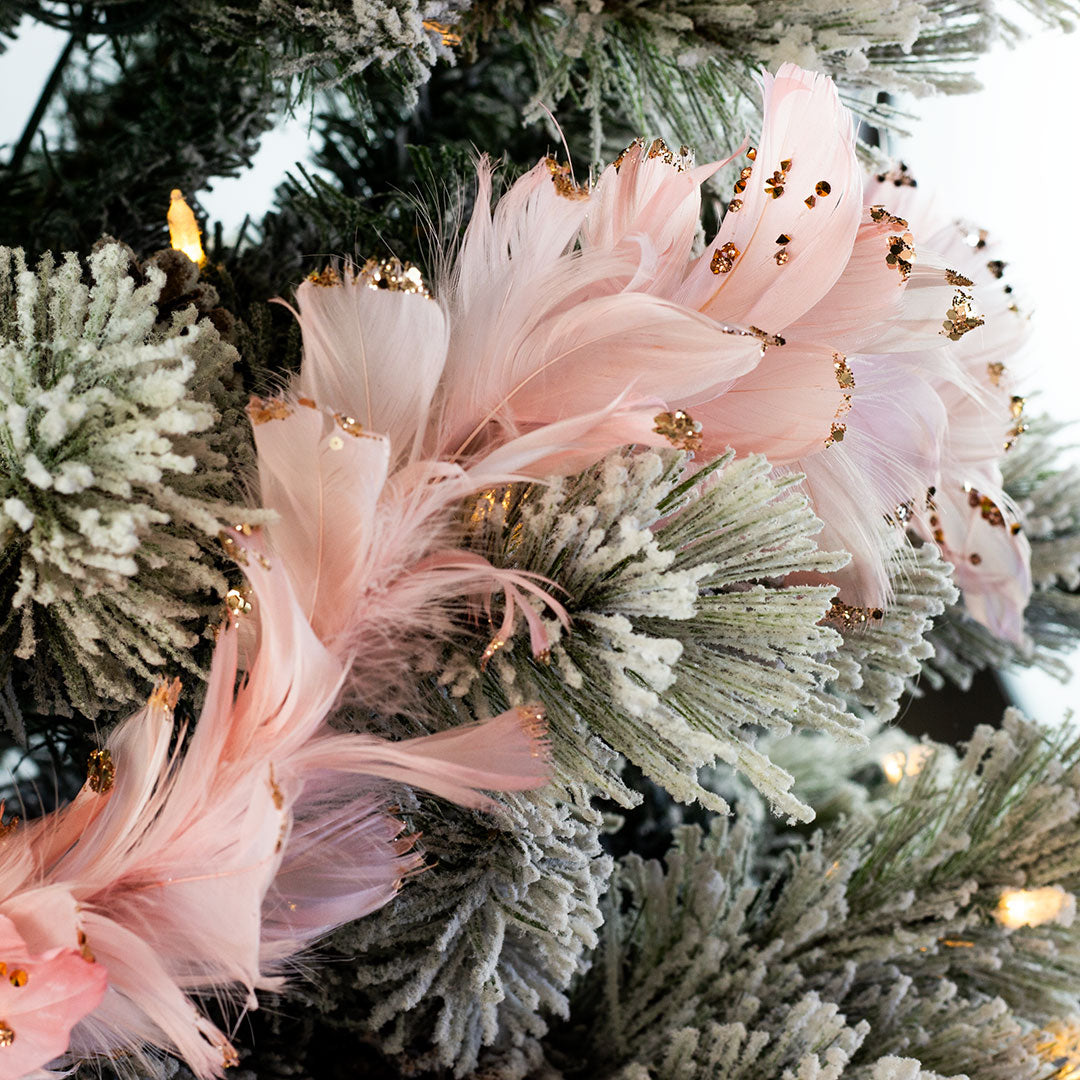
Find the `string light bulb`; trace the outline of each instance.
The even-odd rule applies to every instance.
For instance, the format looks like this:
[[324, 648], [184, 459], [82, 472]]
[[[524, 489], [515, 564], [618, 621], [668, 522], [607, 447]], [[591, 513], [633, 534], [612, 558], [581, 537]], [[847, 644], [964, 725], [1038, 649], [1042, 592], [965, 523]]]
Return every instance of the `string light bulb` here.
[[201, 233], [193, 212], [185, 200], [180, 189], [173, 189], [170, 196], [170, 204], [167, 217], [170, 234], [170, 244], [172, 249], [181, 251], [200, 267], [206, 263], [207, 259], [201, 243]]
[[1006, 888], [1001, 893], [995, 917], [1005, 928], [1036, 927], [1052, 921], [1067, 927], [1072, 923], [1076, 908], [1075, 897], [1058, 885], [1029, 889]]
[[1080, 1028], [1074, 1019], [1070, 1021], [1057, 1021], [1035, 1036], [1034, 1049], [1045, 1062], [1058, 1070], [1053, 1074], [1054, 1080], [1080, 1080]]
[[912, 777], [918, 775], [934, 752], [929, 746], [920, 745], [912, 747], [907, 753], [899, 750], [891, 752], [883, 756], [881, 760], [881, 766], [889, 783], [898, 784], [905, 776]]

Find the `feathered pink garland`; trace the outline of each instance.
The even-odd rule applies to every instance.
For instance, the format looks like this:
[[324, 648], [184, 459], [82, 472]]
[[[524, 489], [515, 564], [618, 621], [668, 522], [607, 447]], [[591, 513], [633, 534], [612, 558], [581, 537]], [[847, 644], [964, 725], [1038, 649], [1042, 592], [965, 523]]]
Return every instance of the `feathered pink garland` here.
[[201, 995], [254, 1008], [256, 990], [279, 988], [289, 960], [330, 929], [382, 906], [421, 861], [382, 804], [381, 781], [404, 781], [468, 806], [485, 806], [484, 790], [522, 790], [542, 784], [547, 770], [539, 706], [438, 735], [393, 743], [326, 725], [341, 694], [382, 707], [396, 704], [418, 642], [440, 639], [464, 615], [484, 616], [499, 591], [505, 613], [493, 641], [506, 640], [521, 613], [537, 654], [548, 646], [541, 611], [567, 622], [551, 583], [495, 567], [458, 547], [452, 521], [465, 496], [512, 481], [575, 472], [623, 444], [686, 446], [707, 460], [726, 448], [766, 454], [777, 468], [802, 471], [830, 546], [850, 550], [854, 560], [838, 581], [844, 605], [887, 605], [889, 564], [913, 528], [955, 561], [968, 612], [999, 634], [1020, 642], [1030, 583], [1027, 545], [1002, 490], [998, 457], [1020, 427], [1006, 367], [1023, 343], [1026, 321], [1000, 293], [994, 253], [936, 217], [902, 174], [865, 185], [855, 157], [852, 120], [829, 80], [788, 65], [764, 79], [765, 129], [746, 157], [718, 236], [695, 256], [701, 186], [724, 162], [695, 168], [660, 144], [634, 144], [588, 190], [549, 158], [508, 189], [491, 212], [492, 167], [481, 161], [476, 212], [432, 299], [416, 271], [395, 261], [314, 276], [297, 289], [304, 367], [285, 398], [251, 402], [263, 503], [279, 516], [260, 536], [238, 526], [222, 540], [246, 572], [257, 633], [238, 691], [242, 630], [233, 619], [217, 642], [206, 705], [183, 750], [171, 719], [179, 684], [162, 685], [94, 758], [86, 786], [65, 810], [7, 832], [0, 851], [0, 1080], [37, 1075], [70, 1059], [161, 1050], [180, 1055], [199, 1077], [215, 1076], [236, 1059], [228, 1039], [195, 1005]]

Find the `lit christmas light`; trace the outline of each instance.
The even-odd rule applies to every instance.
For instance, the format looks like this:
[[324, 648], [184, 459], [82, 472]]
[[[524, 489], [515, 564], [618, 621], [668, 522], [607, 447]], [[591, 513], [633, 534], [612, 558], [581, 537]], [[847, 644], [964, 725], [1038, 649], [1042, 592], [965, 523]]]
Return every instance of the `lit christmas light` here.
[[998, 905], [996, 916], [1000, 923], [1011, 930], [1024, 926], [1035, 927], [1051, 922], [1056, 922], [1066, 926], [1070, 925], [1075, 914], [1075, 897], [1057, 884], [1033, 889], [1016, 889], [1010, 888], [1003, 890]]
[[170, 234], [170, 244], [173, 249], [181, 251], [200, 267], [207, 261], [200, 239], [201, 234], [193, 212], [187, 203], [179, 189], [172, 189], [167, 217]]

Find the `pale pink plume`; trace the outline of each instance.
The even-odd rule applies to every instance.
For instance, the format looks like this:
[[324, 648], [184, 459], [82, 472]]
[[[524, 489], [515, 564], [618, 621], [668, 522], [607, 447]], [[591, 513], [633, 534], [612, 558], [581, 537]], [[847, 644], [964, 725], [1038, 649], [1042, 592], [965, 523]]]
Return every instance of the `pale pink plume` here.
[[[390, 475], [391, 450], [388, 438], [370, 433], [354, 420], [326, 412], [305, 399], [305, 403], [253, 401], [250, 407], [258, 456], [262, 502], [280, 516], [267, 530], [272, 557], [280, 562], [317, 637], [338, 657], [351, 661], [350, 684], [365, 701], [387, 707], [403, 697], [420, 652], [461, 629], [457, 622], [478, 606], [489, 607], [493, 592], [503, 592], [508, 619], [519, 609], [530, 625], [534, 649], [540, 653], [549, 646], [535, 609], [521, 598], [527, 592], [565, 622], [565, 611], [545, 586], [527, 575], [498, 570], [481, 557], [456, 550], [465, 497], [479, 489], [513, 481], [542, 455], [566, 454], [575, 446], [565, 438], [534, 437], [532, 451], [504, 453], [503, 463], [480, 462], [475, 472], [446, 462], [417, 461]], [[598, 420], [589, 420], [588, 430], [604, 427]]]
[[[781, 333], [828, 293], [848, 263], [862, 211], [862, 175], [855, 153], [853, 120], [829, 78], [802, 70], [791, 63], [782, 65], [775, 76], [763, 73], [764, 118], [760, 141], [751, 160], [747, 160], [718, 233], [691, 270], [676, 299], [723, 322], [759, 327], [771, 334]], [[776, 259], [781, 247], [786, 257], [782, 263]]]
[[[372, 431], [384, 434], [398, 459], [414, 457], [427, 428], [429, 408], [445, 362], [448, 328], [442, 308], [427, 294], [416, 271], [391, 263], [315, 275], [301, 283], [296, 292], [304, 351], [303, 366], [293, 386], [297, 394], [327, 405]], [[389, 274], [394, 274], [395, 287], [384, 287]]]
[[[401, 825], [383, 816], [381, 791], [385, 780], [411, 783], [475, 806], [488, 804], [479, 791], [536, 787], [547, 778], [541, 711], [515, 709], [480, 726], [399, 743], [334, 732], [325, 723], [345, 676], [345, 666], [318, 641], [297, 602], [284, 569], [272, 569], [256, 536], [241, 528], [226, 537], [228, 548], [246, 569], [259, 619], [258, 650], [237, 693], [237, 628], [223, 628], [216, 648], [205, 707], [183, 754], [173, 748], [172, 708], [180, 686], [160, 686], [146, 707], [115, 730], [78, 798], [67, 809], [23, 827], [7, 838], [0, 856], [0, 912], [25, 942], [27, 963], [55, 963], [58, 977], [39, 981], [44, 993], [19, 1020], [31, 1034], [53, 1017], [71, 1027], [70, 1057], [163, 1051], [178, 1054], [199, 1077], [219, 1076], [235, 1056], [226, 1036], [194, 1005], [193, 996], [215, 995], [230, 1009], [256, 1007], [255, 990], [280, 988], [282, 963], [320, 934], [383, 904], [420, 861], [398, 837]], [[47, 1045], [51, 1060], [68, 1044], [65, 1038]]]
[[[586, 234], [600, 237], [596, 244], [576, 246], [593, 199], [548, 158], [511, 186], [491, 213], [491, 170], [482, 161], [476, 207], [453, 270], [440, 291], [451, 321], [450, 340], [440, 396], [441, 424], [433, 450], [454, 460], [484, 452], [535, 427], [601, 412], [619, 400], [628, 408], [712, 387], [753, 368], [761, 354], [755, 338], [651, 292], [652, 270], [659, 266], [643, 249], [653, 241], [643, 233], [623, 238], [601, 217], [593, 214]], [[686, 182], [680, 180], [674, 201], [660, 191], [660, 202], [680, 205], [680, 225], [661, 243], [667, 272], [690, 255], [684, 206], [690, 195]], [[626, 435], [607, 425], [614, 441], [598, 450], [597, 458], [627, 441]], [[608, 203], [615, 213], [621, 205], [617, 189]], [[660, 228], [658, 214], [652, 214], [649, 225]]]
[[0, 978], [0, 1080], [11, 1080], [30, 1075], [66, 1051], [71, 1028], [98, 1005], [106, 991], [106, 972], [102, 966], [83, 956], [74, 941], [70, 948], [54, 947], [39, 951], [30, 948], [10, 919], [0, 914], [0, 951], [5, 967], [5, 977]]

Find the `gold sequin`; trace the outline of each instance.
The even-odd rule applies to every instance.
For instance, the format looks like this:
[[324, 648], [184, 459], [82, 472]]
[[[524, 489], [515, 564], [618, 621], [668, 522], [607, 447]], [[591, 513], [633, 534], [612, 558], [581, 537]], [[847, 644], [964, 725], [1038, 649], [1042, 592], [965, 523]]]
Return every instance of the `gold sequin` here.
[[885, 260], [887, 265], [898, 270], [902, 281], [906, 281], [910, 275], [915, 257], [913, 237], [910, 233], [905, 233], [901, 236], [895, 235], [888, 237], [888, 248]]
[[644, 145], [644, 139], [639, 136], [632, 141], [613, 161], [613, 167], [618, 171], [624, 163], [626, 159], [633, 151], [643, 149]]
[[1000, 280], [1003, 276], [1004, 270], [1007, 264], [1001, 260], [992, 260], [987, 263], [987, 268], [994, 278]]
[[711, 272], [718, 275], [730, 272], [734, 265], [735, 261], [741, 254], [740, 250], [731, 242], [727, 242], [714, 251], [710, 264]]
[[87, 936], [82, 930], [78, 931], [77, 939], [80, 950], [80, 956], [86, 962], [91, 963], [95, 963], [95, 957], [89, 946]]
[[753, 171], [751, 167], [744, 167], [740, 172], [740, 179], [745, 181], [751, 177]]
[[792, 168], [792, 159], [783, 159], [780, 164], [780, 169], [785, 173]]
[[973, 303], [973, 298], [962, 291], [958, 291], [954, 294], [952, 305], [948, 311], [942, 324], [941, 335], [955, 341], [971, 330], [983, 325], [986, 320], [974, 314]]
[[99, 794], [106, 794], [111, 790], [115, 782], [116, 768], [110, 752], [107, 748], [91, 750], [88, 761], [87, 772], [87, 783], [92, 792]]
[[883, 611], [879, 608], [872, 608], [849, 605], [843, 602], [838, 598], [834, 598], [828, 612], [824, 617], [824, 621], [832, 622], [837, 624], [847, 631], [864, 627], [871, 621], [880, 621], [883, 617]]
[[972, 280], [952, 269], [945, 269], [945, 275], [946, 281], [950, 284], [955, 286], [968, 287], [974, 284]]
[[283, 809], [284, 805], [284, 796], [275, 778], [273, 764], [269, 763], [269, 785], [274, 806], [279, 811]]
[[341, 285], [342, 281], [337, 269], [329, 265], [320, 271], [313, 271], [307, 275], [307, 281], [319, 287], [332, 287]]
[[907, 220], [899, 217], [888, 212], [883, 205], [875, 205], [870, 207], [869, 214], [872, 221], [876, 223], [886, 223], [897, 228], [903, 229], [907, 229], [908, 225]]
[[784, 265], [789, 259], [789, 254], [786, 248], [782, 248], [774, 253], [774, 260], [779, 265]]
[[781, 197], [784, 193], [785, 188], [786, 174], [781, 170], [776, 170], [766, 182], [764, 189], [765, 193], [775, 199]]
[[756, 160], [757, 152], [756, 148], [750, 147], [746, 152], [746, 157], [752, 161]]
[[226, 610], [234, 620], [234, 626], [239, 618], [250, 614], [252, 610], [252, 605], [249, 599], [250, 592], [246, 586], [241, 589], [231, 589], [226, 593], [225, 602]]
[[559, 164], [553, 156], [547, 156], [546, 163], [556, 193], [562, 197], [572, 200], [588, 199], [589, 195], [588, 189], [577, 184], [571, 174], [571, 170], [568, 163]]
[[735, 194], [742, 194], [746, 188], [746, 180], [737, 180], [733, 186], [733, 190]]
[[335, 421], [340, 428], [348, 434], [357, 438], [363, 437], [365, 434], [363, 427], [356, 419], [350, 416], [336, 413], [334, 416]]
[[15, 1031], [8, 1025], [6, 1021], [0, 1020], [0, 1048], [10, 1047], [15, 1042]]
[[485, 671], [488, 664], [497, 651], [505, 647], [506, 643], [503, 639], [496, 637], [491, 640], [486, 647], [481, 655], [480, 662], [480, 667], [481, 671]]
[[284, 419], [291, 415], [293, 411], [291, 407], [284, 399], [279, 397], [263, 399], [253, 395], [250, 399], [246, 409], [252, 424], [257, 425]]
[[989, 496], [981, 494], [977, 489], [968, 488], [968, 502], [970, 507], [980, 511], [980, 516], [992, 526], [1005, 528], [1006, 523], [1004, 517], [999, 507]]
[[826, 180], [819, 180], [815, 186], [815, 191], [816, 195], [821, 197], [828, 196], [831, 192], [831, 184]]
[[25, 969], [17, 968], [9, 974], [9, 981], [12, 986], [18, 988], [24, 987], [28, 981], [28, 974]]
[[734, 213], [742, 209], [743, 204], [742, 200], [736, 198], [731, 200], [728, 204], [728, 211]]
[[834, 352], [833, 356], [834, 364], [834, 369], [837, 381], [841, 389], [849, 390], [855, 388], [855, 379], [853, 373], [847, 363], [847, 358], [842, 354], [838, 352]]
[[431, 297], [419, 269], [408, 262], [403, 262], [397, 258], [381, 259], [373, 257], [367, 260], [360, 269], [357, 278], [370, 288], [396, 292], [401, 292]]
[[218, 532], [218, 539], [227, 557], [240, 566], [249, 566], [249, 559], [247, 550], [236, 543], [234, 536], [224, 529]]
[[791, 243], [791, 238], [788, 234], [782, 233], [776, 238], [775, 243], [779, 245], [785, 245]]
[[1010, 414], [1015, 423], [1008, 433], [1009, 437], [1004, 444], [1004, 451], [1011, 450], [1017, 438], [1027, 430], [1027, 425], [1023, 422], [1022, 417], [1026, 401], [1023, 397], [1014, 395], [1010, 401]]
[[171, 680], [163, 679], [158, 681], [148, 700], [148, 706], [165, 710], [171, 713], [175, 708], [181, 692], [182, 686], [181, 680], [177, 677]]
[[770, 334], [760, 328], [753, 326], [749, 326], [746, 331], [753, 336], [757, 337], [763, 343], [763, 348], [770, 346], [780, 347], [786, 344], [786, 339], [780, 335]]
[[695, 421], [684, 411], [679, 410], [672, 412], [663, 412], [654, 417], [654, 431], [668, 439], [671, 444], [686, 451], [695, 451], [701, 448], [701, 424]]
[[972, 553], [969, 557], [971, 564], [977, 566], [981, 564], [982, 558], [980, 554], [976, 553]]
[[826, 439], [824, 444], [826, 448], [830, 447], [835, 443], [843, 441], [846, 433], [846, 424], [834, 421], [831, 426], [830, 433]]
[[804, 200], [805, 204], [808, 208], [814, 208], [816, 205], [816, 198], [814, 195], [810, 195]]
[[1004, 363], [1000, 361], [992, 361], [987, 363], [987, 371], [991, 384], [998, 388], [1001, 384], [1001, 379], [1006, 369]]

